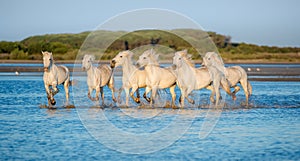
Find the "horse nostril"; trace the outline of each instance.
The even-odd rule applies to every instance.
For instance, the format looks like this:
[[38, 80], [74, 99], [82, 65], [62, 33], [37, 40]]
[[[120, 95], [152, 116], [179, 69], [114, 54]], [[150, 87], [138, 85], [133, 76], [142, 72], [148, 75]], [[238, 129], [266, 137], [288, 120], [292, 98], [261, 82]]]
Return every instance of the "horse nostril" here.
[[136, 63], [136, 67], [138, 67], [139, 69], [140, 65], [139, 63], [138, 63]]
[[172, 68], [174, 71], [177, 67], [177, 65], [175, 64], [174, 65], [173, 63]]
[[115, 60], [112, 60], [110, 64], [111, 68], [114, 68], [115, 66], [115, 62], [116, 64]]

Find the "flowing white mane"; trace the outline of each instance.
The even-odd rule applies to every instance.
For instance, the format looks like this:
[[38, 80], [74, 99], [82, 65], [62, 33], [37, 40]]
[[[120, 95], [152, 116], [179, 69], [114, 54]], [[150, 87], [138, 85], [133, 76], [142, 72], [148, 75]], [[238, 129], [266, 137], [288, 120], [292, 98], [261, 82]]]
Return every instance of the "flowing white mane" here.
[[188, 54], [186, 48], [185, 50], [179, 51], [175, 53], [175, 55], [180, 56], [182, 59], [183, 57], [183, 59], [189, 66], [194, 67], [195, 66], [194, 63], [191, 58], [192, 55]]

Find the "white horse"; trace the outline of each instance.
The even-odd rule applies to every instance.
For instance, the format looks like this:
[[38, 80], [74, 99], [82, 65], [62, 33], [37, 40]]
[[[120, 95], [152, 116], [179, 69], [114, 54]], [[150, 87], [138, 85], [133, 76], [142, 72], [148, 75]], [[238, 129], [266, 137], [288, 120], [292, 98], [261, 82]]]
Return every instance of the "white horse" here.
[[[67, 67], [60, 65], [62, 66], [56, 66], [54, 63], [53, 56], [51, 52], [44, 52], [42, 51], [43, 56], [44, 74], [43, 79], [46, 92], [47, 93], [48, 103], [49, 106], [57, 104], [53, 96], [59, 92], [59, 88], [58, 90], [57, 85], [63, 84], [64, 86], [66, 97], [66, 104], [68, 104], [69, 96], [69, 89], [68, 89], [70, 81], [69, 71]], [[50, 89], [50, 86], [52, 86], [52, 89]]]
[[[95, 59], [96, 58], [92, 55], [84, 55], [84, 57], [82, 61], [82, 69], [86, 71], [87, 73], [88, 96], [89, 99], [93, 101], [98, 101], [99, 99], [99, 92], [101, 93], [102, 103], [103, 105], [104, 103], [104, 97], [103, 88], [106, 84], [109, 87], [112, 93], [112, 98], [115, 103], [116, 101], [114, 94], [114, 79], [112, 75], [113, 72], [109, 65], [101, 65], [98, 67], [94, 67], [93, 64], [92, 64]], [[91, 95], [91, 94], [94, 89], [96, 92], [96, 96], [94, 99]]]
[[[181, 91], [181, 95], [180, 99], [181, 107], [184, 107], [184, 98], [185, 98], [189, 101], [187, 102], [194, 104], [194, 100], [193, 100], [188, 97], [190, 93], [194, 90], [199, 90], [203, 88], [204, 88], [208, 89], [212, 91], [210, 98], [211, 101], [216, 103], [217, 106], [219, 99], [219, 86], [221, 85], [222, 88], [230, 95], [231, 95], [229, 86], [228, 86], [227, 82], [221, 79], [221, 75], [217, 73], [214, 74], [210, 73], [208, 68], [204, 67], [199, 68], [195, 68], [194, 64], [191, 59], [191, 55], [188, 55], [187, 50], [182, 50], [184, 51], [180, 51], [176, 52], [174, 57], [173, 58], [173, 68], [175, 71], [177, 78], [177, 84]], [[217, 94], [216, 98], [216, 102], [214, 99], [214, 95]]]
[[225, 73], [225, 76], [229, 83], [230, 87], [234, 88], [234, 91], [232, 92], [234, 100], [236, 99], [236, 98], [235, 94], [240, 90], [240, 87], [236, 84], [240, 83], [244, 91], [246, 99], [246, 105], [248, 105], [248, 100], [252, 93], [252, 87], [249, 81], [248, 82], [248, 77], [246, 72], [242, 67], [238, 66], [234, 66], [226, 68], [225, 68], [224, 64], [222, 60], [218, 54], [214, 52], [207, 52], [204, 58], [204, 65], [210, 66], [214, 66]]
[[152, 49], [150, 50], [146, 50], [140, 57], [139, 55], [139, 59], [137, 62], [137, 66], [140, 67], [145, 67], [146, 75], [146, 86], [147, 84], [146, 91], [146, 96], [152, 89], [152, 93], [150, 103], [151, 107], [156, 96], [157, 90], [160, 89], [170, 88], [170, 92], [172, 97], [172, 104], [171, 102], [172, 107], [175, 107], [175, 102], [176, 96], [175, 92], [176, 82], [176, 77], [174, 71], [173, 72], [171, 68], [161, 68], [157, 60], [159, 55], [155, 54], [154, 50]]
[[[111, 63], [111, 67], [114, 68], [120, 66], [122, 66], [123, 73], [122, 80], [122, 89], [124, 89], [126, 94], [126, 106], [129, 106], [129, 91], [132, 98], [136, 103], [140, 103], [139, 88], [145, 88], [146, 86], [146, 72], [143, 70], [139, 70], [134, 64], [133, 66], [132, 60], [133, 52], [127, 50], [125, 51], [120, 52], [112, 59]], [[145, 100], [150, 101], [146, 96], [144, 93]], [[137, 97], [134, 96], [134, 94], [137, 90]], [[131, 93], [130, 91], [131, 88]]]

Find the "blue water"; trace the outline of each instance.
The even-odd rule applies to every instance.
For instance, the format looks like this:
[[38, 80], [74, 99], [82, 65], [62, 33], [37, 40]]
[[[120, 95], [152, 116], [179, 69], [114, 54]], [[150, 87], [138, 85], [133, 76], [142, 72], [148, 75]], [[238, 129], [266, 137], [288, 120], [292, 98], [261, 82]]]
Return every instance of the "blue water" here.
[[[206, 90], [200, 91], [199, 108], [187, 108], [183, 110], [164, 108], [155, 109], [143, 108], [137, 108], [136, 104], [132, 102], [133, 108], [121, 108], [112, 103], [110, 94], [105, 95], [106, 105], [104, 109], [98, 107], [88, 99], [86, 95], [87, 89], [84, 76], [78, 78], [78, 84], [71, 88], [71, 103], [77, 108], [63, 108], [64, 100], [64, 91], [62, 87], [60, 93], [55, 96], [57, 103], [57, 109], [39, 108], [47, 102], [41, 75], [23, 74], [19, 76], [5, 75], [0, 75], [0, 160], [12, 160], [16, 159], [33, 160], [155, 160], [192, 160], [199, 159], [216, 160], [227, 159], [260, 160], [300, 160], [300, 82], [251, 82], [253, 87], [253, 95], [250, 100], [250, 109], [243, 106], [244, 96], [242, 91], [237, 94], [238, 100], [234, 102], [226, 97], [226, 105], [215, 123], [207, 137], [200, 139], [199, 133], [210, 109], [200, 107], [207, 105], [206, 101], [209, 94]], [[155, 134], [180, 118], [180, 123], [190, 125], [186, 127], [178, 125], [171, 133], [166, 133], [167, 137], [175, 136], [180, 131], [185, 128], [184, 134], [170, 144], [161, 149], [152, 151], [138, 151], [146, 147], [148, 137], [144, 137], [142, 141], [133, 138], [122, 143], [117, 142], [124, 136], [114, 131], [103, 131], [108, 124], [98, 118], [101, 114], [105, 114], [109, 122], [122, 131], [150, 136]], [[154, 148], [165, 141], [163, 136], [156, 138], [150, 146]], [[100, 139], [94, 132], [101, 134]], [[212, 114], [219, 112], [212, 110]], [[133, 150], [126, 153], [126, 149]], [[104, 92], [109, 93], [106, 87]], [[120, 79], [116, 78], [118, 84]], [[83, 91], [78, 91], [79, 87]], [[193, 116], [198, 113], [196, 117]]]

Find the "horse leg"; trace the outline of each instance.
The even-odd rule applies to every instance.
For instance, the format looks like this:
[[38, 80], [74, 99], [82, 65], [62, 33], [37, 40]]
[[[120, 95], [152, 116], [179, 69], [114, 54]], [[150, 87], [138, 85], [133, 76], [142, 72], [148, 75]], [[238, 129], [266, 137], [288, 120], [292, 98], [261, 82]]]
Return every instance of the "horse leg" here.
[[[132, 98], [136, 103], [140, 103], [139, 93], [138, 86], [133, 86], [131, 90], [130, 95]], [[134, 97], [134, 94], [137, 90], [137, 97], [138, 98]]]
[[154, 87], [153, 89], [152, 87], [152, 91], [150, 105], [152, 106], [155, 102], [155, 100], [154, 100], [156, 96], [157, 88], [158, 87]]
[[93, 88], [92, 87], [88, 87], [88, 97], [91, 101], [95, 101], [95, 100], [91, 95], [91, 94], [93, 90]]
[[100, 92], [102, 101], [102, 105], [106, 105], [104, 103], [104, 96], [103, 87], [100, 87]]
[[193, 90], [192, 88], [188, 88], [186, 94], [186, 99], [187, 99], [189, 103], [194, 104], [195, 104], [195, 101], [192, 99], [188, 97]]
[[195, 101], [192, 99], [188, 97], [188, 96], [187, 94], [186, 99], [187, 99], [189, 103], [194, 104], [195, 104]]
[[117, 99], [115, 98], [114, 91], [115, 90], [114, 87], [114, 81], [113, 80], [115, 79], [111, 79], [108, 84], [108, 86], [112, 93], [112, 98], [114, 102], [117, 102]]
[[232, 98], [235, 102], [236, 98], [236, 94], [240, 89], [240, 87], [236, 85], [232, 88], [234, 88], [234, 91], [232, 93]]
[[244, 90], [244, 91], [246, 98], [246, 106], [248, 106], [249, 94], [247, 86], [248, 88], [248, 81], [246, 80], [240, 80], [240, 83], [242, 87]]
[[179, 100], [181, 108], [185, 107], [184, 106], [184, 104], [185, 92], [186, 92], [185, 89], [181, 88], [180, 87], [181, 93]]
[[221, 82], [221, 77], [217, 77], [219, 76], [215, 77], [214, 82], [213, 80], [213, 85], [216, 97], [216, 101], [215, 104], [217, 107], [219, 103], [220, 93], [220, 88], [219, 90]]
[[211, 91], [210, 100], [212, 103], [215, 103], [214, 94], [215, 96], [215, 91], [213, 87], [213, 86], [210, 85], [205, 88]]
[[52, 95], [55, 96], [59, 91], [59, 89], [57, 87], [57, 83], [56, 82], [53, 84], [52, 85], [53, 90]]
[[57, 104], [56, 103], [56, 102], [54, 98], [54, 96], [51, 91], [49, 87], [49, 85], [45, 85], [45, 89], [47, 94], [48, 104], [49, 106]]
[[126, 105], [128, 108], [129, 104], [129, 88], [125, 88], [124, 91], [125, 89], [126, 101]]
[[69, 103], [69, 78], [68, 80], [64, 82], [64, 88], [66, 96], [66, 105], [70, 104]]
[[177, 107], [175, 106], [176, 96], [175, 90], [176, 84], [172, 86], [171, 85], [170, 90], [169, 88], [172, 98], [172, 102], [171, 105], [172, 103], [172, 108], [173, 108]]
[[[234, 101], [234, 97], [235, 97], [233, 93], [231, 93], [230, 87], [228, 82], [226, 78], [224, 77], [222, 77], [221, 82], [221, 86], [226, 93], [231, 96]], [[220, 98], [221, 100], [221, 95]]]
[[252, 87], [249, 81], [247, 81], [247, 86], [248, 88], [249, 98], [252, 94]]
[[145, 92], [143, 96], [149, 103], [151, 102], [151, 98], [148, 98], [147, 95], [151, 90], [151, 88], [147, 87], [146, 88]]

